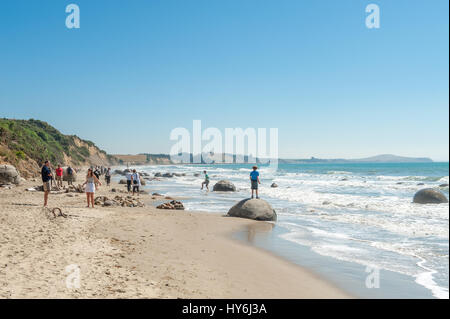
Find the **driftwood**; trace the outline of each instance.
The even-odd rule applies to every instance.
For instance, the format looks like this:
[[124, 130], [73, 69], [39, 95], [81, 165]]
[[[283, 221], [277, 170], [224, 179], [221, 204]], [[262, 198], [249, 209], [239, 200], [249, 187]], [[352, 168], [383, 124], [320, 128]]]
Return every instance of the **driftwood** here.
[[[62, 217], [67, 218], [67, 214], [66, 214], [62, 212], [61, 208], [57, 207], [53, 208], [43, 207], [44, 212], [47, 216], [47, 217], [51, 218]], [[54, 217], [51, 217], [52, 216]]]

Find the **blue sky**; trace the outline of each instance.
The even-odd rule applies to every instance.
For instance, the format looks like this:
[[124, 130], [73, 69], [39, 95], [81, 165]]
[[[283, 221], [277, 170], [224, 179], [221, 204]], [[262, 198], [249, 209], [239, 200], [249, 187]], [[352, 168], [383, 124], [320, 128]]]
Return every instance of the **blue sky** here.
[[[385, 1], [345, 0], [271, 0], [149, 0], [145, 1], [55, 0], [31, 1], [3, 0], [0, 7], [0, 116], [11, 118], [34, 118], [47, 121], [66, 134], [74, 134], [93, 141], [110, 153], [168, 152], [175, 142], [169, 140], [170, 131], [177, 126], [192, 129], [192, 120], [202, 120], [202, 127], [230, 127], [279, 128], [279, 155], [284, 158], [307, 157], [361, 157], [387, 153], [409, 156], [429, 156], [436, 160], [448, 160], [449, 149], [448, 130], [449, 103], [448, 78], [449, 43], [448, 0], [405, 0]], [[371, 3], [379, 4], [381, 12], [381, 29], [368, 29], [365, 25], [365, 7]], [[65, 28], [65, 6], [71, 3], [79, 5], [81, 13], [81, 29]]]

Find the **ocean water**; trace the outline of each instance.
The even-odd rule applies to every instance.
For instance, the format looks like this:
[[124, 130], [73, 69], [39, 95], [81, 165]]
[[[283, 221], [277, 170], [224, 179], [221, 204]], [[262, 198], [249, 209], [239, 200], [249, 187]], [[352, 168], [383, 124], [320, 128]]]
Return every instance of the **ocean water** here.
[[[360, 163], [355, 164], [280, 164], [276, 171], [265, 165], [260, 168], [261, 177], [260, 196], [272, 204], [278, 215], [277, 227], [285, 228], [279, 236], [295, 245], [308, 248], [312, 252], [344, 262], [373, 267], [407, 276], [413, 282], [426, 288], [435, 298], [449, 298], [449, 204], [420, 205], [411, 202], [416, 191], [428, 187], [437, 187], [449, 197], [448, 187], [439, 188], [440, 184], [449, 184], [449, 163]], [[148, 189], [167, 195], [188, 197], [184, 202], [187, 210], [216, 212], [224, 215], [235, 202], [250, 196], [249, 176], [251, 165], [229, 164], [225, 165], [181, 165], [140, 167], [140, 170], [153, 174], [157, 172], [185, 173], [187, 175], [148, 182]], [[234, 183], [239, 190], [234, 193], [220, 193], [200, 191], [203, 176], [195, 177], [193, 173], [200, 173], [206, 169], [211, 179], [210, 188], [219, 180], [226, 179]], [[272, 182], [276, 182], [279, 188], [270, 188]]]

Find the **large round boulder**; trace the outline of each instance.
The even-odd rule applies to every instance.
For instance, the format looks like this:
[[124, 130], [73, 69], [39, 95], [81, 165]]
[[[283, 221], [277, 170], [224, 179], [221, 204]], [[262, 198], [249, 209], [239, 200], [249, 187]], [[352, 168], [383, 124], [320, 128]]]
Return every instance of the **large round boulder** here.
[[11, 165], [0, 165], [0, 184], [20, 184], [21, 180], [20, 174], [19, 173], [15, 167]]
[[72, 182], [76, 181], [77, 177], [77, 173], [75, 169], [72, 167], [71, 166], [72, 174], [73, 175], [69, 175], [67, 171], [68, 167], [64, 167], [63, 170], [63, 181]]
[[127, 179], [121, 179], [118, 184], [127, 184]]
[[447, 198], [441, 191], [434, 189], [430, 188], [426, 188], [419, 191], [414, 195], [413, 201], [414, 203], [425, 204], [431, 204], [448, 203], [448, 199]]
[[213, 188], [213, 191], [224, 191], [222, 192], [231, 191], [233, 192], [237, 190], [236, 189], [235, 185], [229, 181], [225, 180], [221, 180], [215, 184]]
[[233, 206], [228, 212], [228, 216], [244, 218], [263, 221], [277, 221], [277, 215], [275, 211], [267, 201], [260, 199], [244, 199]]

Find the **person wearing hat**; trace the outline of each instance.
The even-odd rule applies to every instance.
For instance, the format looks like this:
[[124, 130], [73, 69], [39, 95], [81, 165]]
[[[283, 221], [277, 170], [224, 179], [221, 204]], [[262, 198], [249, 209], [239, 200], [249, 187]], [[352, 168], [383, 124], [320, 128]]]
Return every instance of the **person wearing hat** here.
[[252, 193], [251, 196], [252, 200], [254, 197], [254, 192], [256, 192], [256, 196], [257, 200], [259, 198], [258, 193], [258, 184], [260, 184], [259, 173], [257, 170], [258, 169], [257, 166], [253, 166], [253, 170], [250, 174], [251, 188]]

